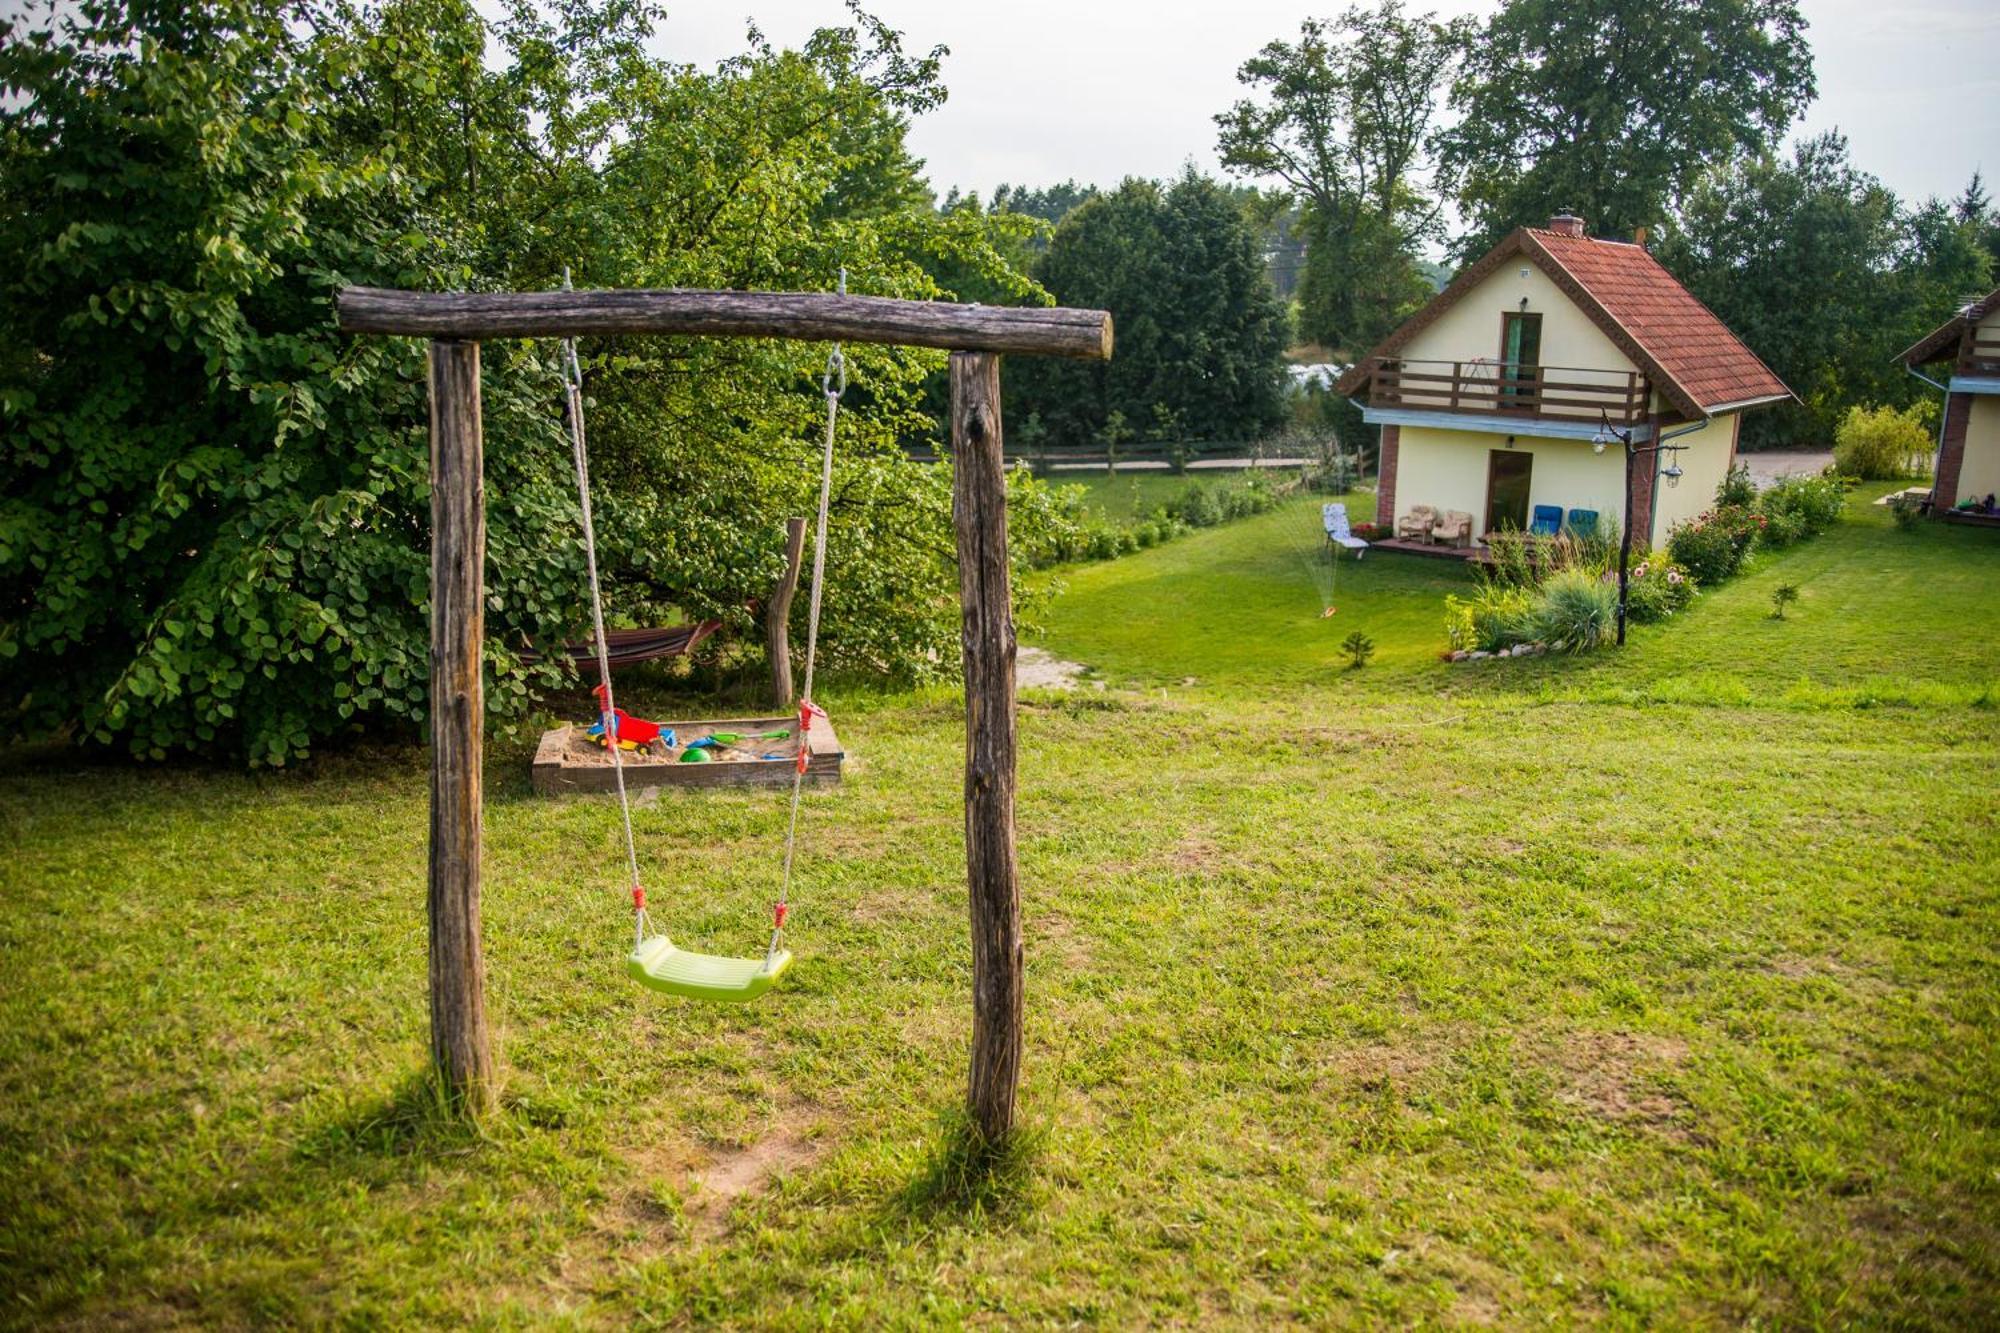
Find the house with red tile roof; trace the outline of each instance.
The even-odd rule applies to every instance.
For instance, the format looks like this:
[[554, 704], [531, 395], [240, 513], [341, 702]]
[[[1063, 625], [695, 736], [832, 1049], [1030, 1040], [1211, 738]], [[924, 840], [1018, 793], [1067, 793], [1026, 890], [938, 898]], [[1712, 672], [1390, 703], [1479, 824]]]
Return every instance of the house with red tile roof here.
[[2000, 289], [1981, 298], [1964, 304], [1951, 318], [1902, 353], [1899, 359], [1914, 372], [1926, 366], [1949, 362], [1945, 410], [1932, 488], [1932, 513], [1949, 514], [1967, 500], [1984, 507], [1984, 501], [2000, 492]]
[[1715, 488], [1734, 461], [1741, 412], [1793, 397], [1786, 385], [1638, 242], [1590, 238], [1581, 219], [1564, 213], [1542, 227], [1516, 229], [1344, 374], [1336, 389], [1361, 403], [1365, 420], [1382, 428], [1377, 522], [1413, 537], [1425, 510], [1468, 516], [1440, 535], [1471, 545], [1498, 528], [1549, 532], [1604, 520], [1627, 522], [1626, 464], [1618, 434], [1629, 431], [1636, 446], [1668, 446], [1637, 457], [1630, 492], [1630, 526], [1641, 549], [1663, 543], [1670, 528], [1712, 506]]

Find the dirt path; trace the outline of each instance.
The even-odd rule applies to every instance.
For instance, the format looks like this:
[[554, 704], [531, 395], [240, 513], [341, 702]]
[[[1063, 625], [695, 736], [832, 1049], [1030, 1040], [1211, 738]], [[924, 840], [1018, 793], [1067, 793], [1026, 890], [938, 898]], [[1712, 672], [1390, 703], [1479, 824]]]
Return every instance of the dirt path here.
[[1028, 646], [1018, 648], [1016, 664], [1016, 688], [1072, 689], [1077, 687], [1086, 669], [1081, 665], [1063, 660], [1040, 648]]

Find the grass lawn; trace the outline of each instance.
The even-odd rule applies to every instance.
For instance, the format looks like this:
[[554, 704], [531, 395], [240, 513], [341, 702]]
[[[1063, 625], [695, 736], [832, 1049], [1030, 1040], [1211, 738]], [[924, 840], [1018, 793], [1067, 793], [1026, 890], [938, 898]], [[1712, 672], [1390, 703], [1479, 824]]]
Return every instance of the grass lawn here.
[[[1132, 527], [1149, 518], [1159, 507], [1172, 505], [1192, 487], [1199, 485], [1215, 490], [1238, 488], [1253, 474], [1248, 471], [1201, 469], [1178, 475], [1165, 471], [1135, 471], [1107, 474], [1103, 472], [1057, 471], [1048, 478], [1054, 484], [1083, 486], [1088, 505], [1113, 527]], [[1296, 477], [1298, 469], [1270, 468], [1256, 472], [1276, 483]]]
[[[476, 1137], [430, 1114], [423, 1092], [425, 763], [407, 748], [343, 754], [282, 775], [106, 767], [19, 753], [0, 772], [0, 1245], [7, 1324], [997, 1324], [1540, 1323], [1978, 1326], [2000, 1305], [2000, 835], [1994, 824], [2000, 651], [1990, 625], [2000, 534], [1939, 527], [1906, 537], [1865, 506], [1820, 541], [1771, 559], [1616, 656], [1447, 666], [1434, 660], [1453, 566], [1377, 555], [1339, 565], [1335, 618], [1279, 523], [1314, 519], [1308, 503], [1066, 573], [1043, 642], [1109, 675], [1114, 687], [1023, 700], [1019, 827], [1029, 974], [1024, 1147], [992, 1174], [968, 1173], [950, 1110], [963, 1093], [969, 970], [960, 846], [960, 704], [948, 694], [830, 699], [856, 763], [843, 789], [810, 797], [793, 935], [801, 960], [783, 989], [748, 1009], [666, 1002], [626, 983], [616, 807], [530, 796], [525, 740], [490, 746], [485, 913], [489, 995], [507, 1069], [507, 1107]], [[758, 947], [784, 823], [781, 798], [668, 794], [638, 812], [658, 913], [694, 948]], [[1337, 640], [1359, 626], [1382, 646], [1367, 671], [1338, 670]], [[1775, 581], [1804, 589], [1787, 622], [1766, 619]]]

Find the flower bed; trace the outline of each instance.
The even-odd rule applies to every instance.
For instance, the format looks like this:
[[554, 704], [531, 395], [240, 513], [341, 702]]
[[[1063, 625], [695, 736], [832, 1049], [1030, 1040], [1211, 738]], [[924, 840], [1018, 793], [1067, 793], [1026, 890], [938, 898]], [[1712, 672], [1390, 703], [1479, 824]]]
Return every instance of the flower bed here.
[[[1482, 568], [1480, 586], [1471, 597], [1446, 597], [1447, 661], [1523, 655], [1522, 650], [1584, 652], [1613, 638], [1617, 604], [1616, 533], [1601, 531], [1592, 538], [1531, 543], [1519, 533], [1489, 533], [1490, 565]], [[1718, 487], [1716, 507], [1670, 531], [1666, 549], [1642, 554], [1628, 570], [1626, 609], [1628, 622], [1642, 624], [1663, 621], [1689, 606], [1701, 588], [1716, 586], [1737, 574], [1754, 550], [1780, 548], [1819, 535], [1838, 518], [1846, 503], [1845, 486], [1834, 476], [1785, 478], [1759, 494], [1739, 464]]]

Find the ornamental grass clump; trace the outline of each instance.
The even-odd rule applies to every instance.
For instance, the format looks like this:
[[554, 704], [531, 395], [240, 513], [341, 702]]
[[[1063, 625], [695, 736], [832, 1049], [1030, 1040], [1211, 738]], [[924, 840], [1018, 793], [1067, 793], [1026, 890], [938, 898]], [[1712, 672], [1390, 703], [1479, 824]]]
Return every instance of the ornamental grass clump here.
[[1618, 603], [1617, 586], [1576, 569], [1558, 573], [1543, 584], [1540, 597], [1530, 621], [1536, 640], [1555, 650], [1578, 653], [1598, 647], [1615, 631]]
[[1453, 651], [1492, 653], [1534, 640], [1534, 614], [1539, 600], [1532, 589], [1490, 582], [1483, 585], [1469, 598], [1446, 596], [1446, 627], [1448, 640]]

